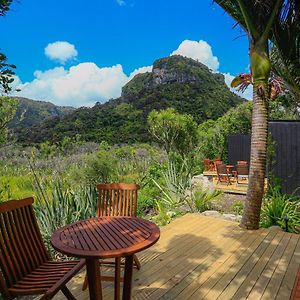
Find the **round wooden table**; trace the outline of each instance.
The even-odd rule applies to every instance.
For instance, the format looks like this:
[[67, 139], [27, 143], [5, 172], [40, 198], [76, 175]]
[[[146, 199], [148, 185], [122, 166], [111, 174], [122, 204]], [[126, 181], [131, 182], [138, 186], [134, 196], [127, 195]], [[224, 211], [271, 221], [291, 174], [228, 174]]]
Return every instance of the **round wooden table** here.
[[131, 291], [133, 267], [133, 254], [149, 247], [157, 242], [160, 236], [160, 229], [153, 223], [146, 220], [134, 217], [100, 217], [81, 221], [63, 227], [54, 232], [51, 239], [52, 246], [58, 251], [67, 255], [86, 259], [86, 265], [88, 278], [90, 299], [95, 300], [102, 299], [102, 294], [100, 268], [99, 259], [125, 257], [125, 269], [123, 291], [123, 300], [131, 299]]

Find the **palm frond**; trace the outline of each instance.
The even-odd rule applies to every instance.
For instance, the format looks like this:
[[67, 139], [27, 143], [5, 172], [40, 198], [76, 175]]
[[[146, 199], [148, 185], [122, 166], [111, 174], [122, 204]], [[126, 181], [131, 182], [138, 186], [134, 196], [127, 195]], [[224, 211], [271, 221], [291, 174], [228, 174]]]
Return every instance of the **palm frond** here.
[[255, 41], [259, 39], [264, 34], [268, 36], [266, 33], [266, 29], [270, 27], [273, 22], [274, 16], [278, 14], [285, 2], [284, 0], [214, 0], [217, 4], [223, 8], [238, 24], [248, 32], [250, 38]]

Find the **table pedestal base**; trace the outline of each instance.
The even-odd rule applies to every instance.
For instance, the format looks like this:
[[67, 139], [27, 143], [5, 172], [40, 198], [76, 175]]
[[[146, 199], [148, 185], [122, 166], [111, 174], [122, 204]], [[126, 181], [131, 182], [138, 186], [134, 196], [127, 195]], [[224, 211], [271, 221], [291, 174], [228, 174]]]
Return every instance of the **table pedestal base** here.
[[131, 256], [126, 256], [125, 261], [125, 267], [124, 278], [124, 282], [123, 291], [122, 300], [130, 300], [131, 298], [132, 276], [133, 278], [133, 259], [134, 261], [133, 255], [129, 255]]
[[86, 264], [88, 280], [88, 284], [90, 299], [97, 300], [102, 300], [102, 289], [101, 282], [100, 265], [98, 259], [91, 258], [87, 258], [86, 260]]

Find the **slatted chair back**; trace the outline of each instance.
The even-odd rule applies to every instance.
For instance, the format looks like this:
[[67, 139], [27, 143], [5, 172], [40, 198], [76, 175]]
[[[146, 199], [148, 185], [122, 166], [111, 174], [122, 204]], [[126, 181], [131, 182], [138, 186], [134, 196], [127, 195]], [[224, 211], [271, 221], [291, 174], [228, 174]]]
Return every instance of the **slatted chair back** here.
[[203, 162], [204, 166], [204, 170], [206, 171], [210, 171], [211, 169], [211, 160], [209, 159], [204, 159]]
[[248, 164], [240, 164], [242, 165], [237, 165], [237, 175], [240, 176], [245, 176], [249, 175], [249, 169]]
[[97, 188], [99, 192], [98, 201], [97, 216], [136, 216], [137, 212], [137, 193], [140, 188], [140, 186], [136, 184], [116, 183], [109, 184], [98, 184]]
[[218, 175], [227, 175], [227, 169], [225, 164], [216, 164], [217, 172]]
[[10, 288], [20, 280], [37, 268], [42, 264], [50, 259], [49, 255], [46, 249], [41, 236], [33, 209], [32, 205], [34, 201], [33, 198], [28, 198], [21, 200], [12, 200], [0, 204], [0, 266], [1, 270], [0, 279], [0, 290], [5, 299], [10, 299], [10, 297], [8, 289]]
[[219, 160], [217, 159], [213, 161], [214, 163], [214, 171], [217, 171], [217, 165], [219, 165], [223, 163], [222, 160]]
[[242, 161], [237, 161], [237, 165], [248, 165], [248, 162], [246, 161], [240, 160]]

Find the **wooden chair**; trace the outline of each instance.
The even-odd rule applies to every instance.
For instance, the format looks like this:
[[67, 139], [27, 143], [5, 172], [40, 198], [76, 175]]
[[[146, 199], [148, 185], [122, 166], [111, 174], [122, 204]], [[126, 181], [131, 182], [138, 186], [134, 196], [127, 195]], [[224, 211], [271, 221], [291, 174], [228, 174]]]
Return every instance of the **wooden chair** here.
[[33, 209], [32, 205], [34, 201], [32, 197], [21, 200], [12, 200], [0, 204], [0, 289], [1, 293], [5, 300], [9, 300], [24, 295], [36, 295], [43, 294], [42, 299], [52, 299], [56, 293], [61, 290], [67, 299], [74, 300], [75, 298], [66, 286], [66, 283], [77, 273], [81, 270], [84, 265], [84, 261], [66, 261], [64, 262], [52, 261], [49, 254], [46, 249], [41, 236]]
[[[97, 215], [98, 217], [105, 216], [131, 216], [136, 217], [137, 211], [137, 193], [140, 188], [140, 186], [136, 184], [116, 183], [109, 184], [98, 184], [97, 187], [99, 194], [98, 198]], [[114, 265], [115, 269], [115, 276], [101, 276], [101, 280], [106, 281], [115, 281], [115, 289], [120, 289], [120, 282], [124, 280], [121, 277], [121, 266], [125, 264], [122, 264], [120, 258], [116, 258], [114, 262], [103, 260], [99, 261], [100, 264], [109, 265]], [[134, 266], [139, 270], [141, 267], [140, 263], [136, 255], [134, 255]], [[87, 277], [85, 277], [84, 283], [82, 289], [85, 290], [88, 284]]]
[[204, 167], [204, 171], [208, 171], [209, 172], [214, 170], [214, 166], [213, 162], [209, 159], [204, 159], [203, 161]]
[[232, 174], [229, 174], [227, 168], [225, 164], [216, 164], [216, 168], [218, 179], [217, 184], [220, 183], [226, 183], [227, 185], [231, 185], [231, 180]]
[[223, 163], [221, 159], [216, 159], [214, 160], [213, 161], [214, 167], [214, 171], [217, 172], [217, 165], [222, 164]]
[[[238, 164], [236, 170], [236, 181], [237, 185], [242, 183], [238, 180], [247, 180], [249, 176], [249, 168], [248, 164]], [[244, 184], [248, 184], [248, 181], [244, 182], [243, 183]]]

